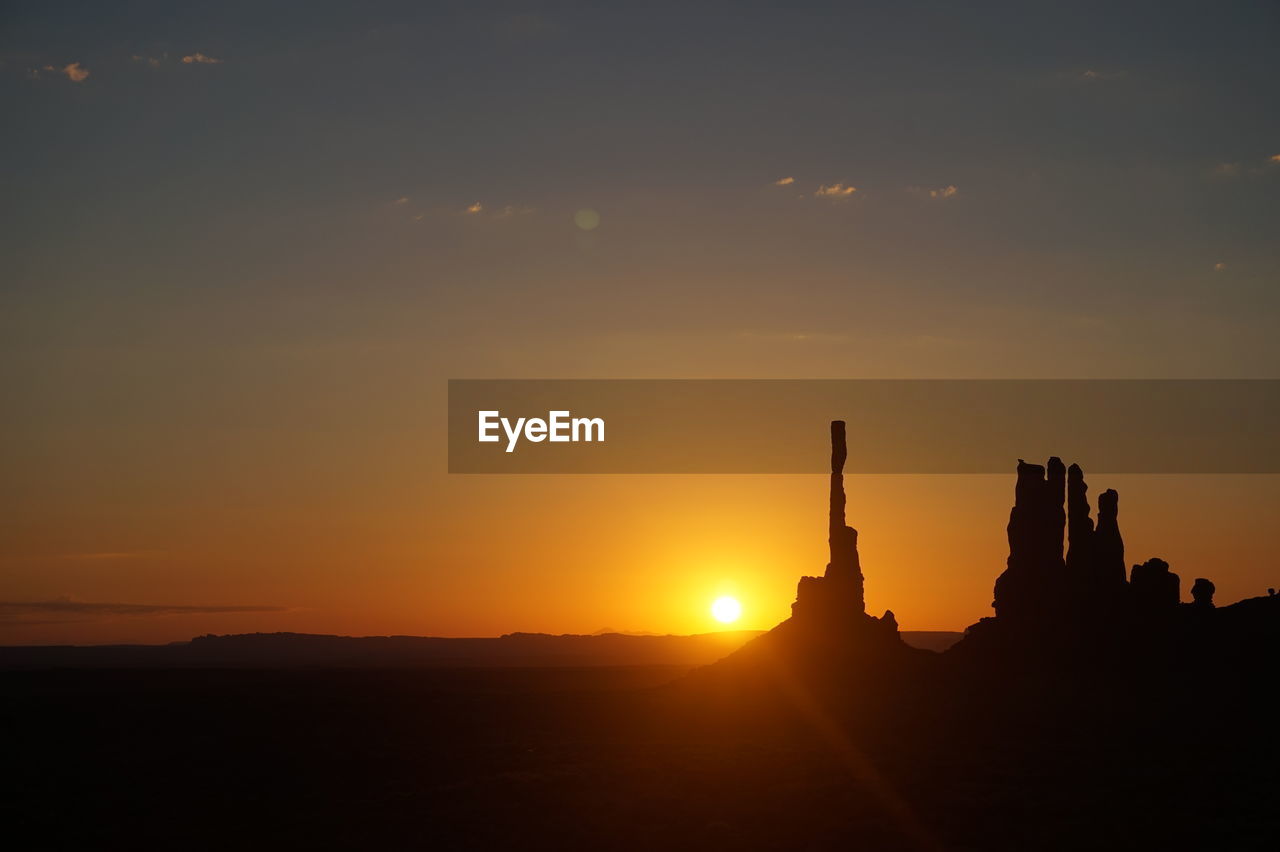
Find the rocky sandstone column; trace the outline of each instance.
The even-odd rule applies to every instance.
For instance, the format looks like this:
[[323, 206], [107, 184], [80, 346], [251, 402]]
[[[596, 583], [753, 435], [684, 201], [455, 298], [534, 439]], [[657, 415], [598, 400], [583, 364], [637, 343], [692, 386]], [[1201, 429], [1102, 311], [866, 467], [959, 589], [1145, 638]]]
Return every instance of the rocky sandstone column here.
[[861, 613], [865, 612], [864, 583], [857, 547], [857, 531], [846, 524], [845, 516], [846, 498], [843, 483], [843, 469], [847, 459], [846, 426], [844, 421], [833, 421], [831, 425], [831, 440], [832, 444], [829, 522], [830, 561], [826, 568], [825, 577], [833, 587], [830, 591], [840, 599], [840, 607]]
[[1096, 582], [1104, 589], [1111, 589], [1124, 586], [1125, 568], [1124, 546], [1118, 525], [1118, 493], [1111, 488], [1099, 495], [1098, 522], [1094, 537], [1092, 560]]
[[857, 549], [857, 531], [845, 523], [846, 498], [843, 485], [843, 470], [847, 457], [845, 421], [832, 421], [831, 426], [832, 446], [829, 515], [829, 538], [830, 560], [822, 577], [802, 577], [798, 585], [796, 601], [793, 605], [793, 614], [811, 622], [853, 622], [865, 616], [864, 581]]
[[1068, 468], [1067, 481], [1067, 525], [1068, 547], [1066, 559], [1066, 567], [1073, 576], [1086, 573], [1092, 561], [1092, 548], [1094, 532], [1094, 525], [1090, 515], [1090, 507], [1087, 495], [1087, 487], [1082, 470], [1077, 464], [1073, 464]]

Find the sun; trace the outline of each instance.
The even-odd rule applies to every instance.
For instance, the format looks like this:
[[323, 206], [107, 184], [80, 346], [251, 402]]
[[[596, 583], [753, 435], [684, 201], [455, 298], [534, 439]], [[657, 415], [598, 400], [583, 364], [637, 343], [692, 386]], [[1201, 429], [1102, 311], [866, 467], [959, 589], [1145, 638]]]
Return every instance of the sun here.
[[722, 596], [713, 601], [710, 608], [711, 614], [717, 621], [727, 624], [737, 621], [742, 613], [741, 603], [734, 597]]

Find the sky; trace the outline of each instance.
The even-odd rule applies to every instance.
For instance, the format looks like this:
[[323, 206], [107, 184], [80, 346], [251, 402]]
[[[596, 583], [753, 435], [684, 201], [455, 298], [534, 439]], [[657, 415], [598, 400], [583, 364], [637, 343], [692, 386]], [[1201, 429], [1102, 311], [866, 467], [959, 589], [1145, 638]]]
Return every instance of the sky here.
[[[744, 627], [767, 628], [786, 616], [797, 577], [824, 567], [826, 483], [822, 477], [451, 476], [444, 471], [447, 378], [1275, 378], [1280, 170], [1280, 8], [1270, 3], [776, 3], [516, 4], [374, 3], [0, 4], [0, 153], [0, 643], [172, 641], [207, 632], [274, 630], [369, 634], [493, 635], [516, 630], [698, 632], [717, 628], [706, 608], [719, 593], [742, 598]], [[849, 521], [860, 530], [870, 609], [893, 608], [904, 629], [959, 629], [989, 613], [991, 583], [1003, 566], [1014, 457], [1009, 476], [850, 477]], [[1130, 563], [1161, 555], [1185, 578], [1212, 576], [1224, 603], [1277, 586], [1276, 477], [1091, 477], [1091, 493], [1117, 486]]]

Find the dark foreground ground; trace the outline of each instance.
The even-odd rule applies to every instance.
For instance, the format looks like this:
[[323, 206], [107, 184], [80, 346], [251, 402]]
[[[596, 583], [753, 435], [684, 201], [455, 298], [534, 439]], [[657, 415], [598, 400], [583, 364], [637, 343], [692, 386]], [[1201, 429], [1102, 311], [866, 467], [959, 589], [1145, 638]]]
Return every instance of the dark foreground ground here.
[[1139, 690], [1117, 685], [988, 684], [964, 697], [907, 689], [872, 711], [829, 710], [787, 689], [754, 697], [740, 690], [692, 690], [678, 667], [561, 669], [38, 670], [0, 672], [0, 720], [5, 728], [2, 820], [8, 848], [461, 849], [561, 848], [634, 849], [1275, 849], [1280, 842], [1276, 721], [1256, 682]]

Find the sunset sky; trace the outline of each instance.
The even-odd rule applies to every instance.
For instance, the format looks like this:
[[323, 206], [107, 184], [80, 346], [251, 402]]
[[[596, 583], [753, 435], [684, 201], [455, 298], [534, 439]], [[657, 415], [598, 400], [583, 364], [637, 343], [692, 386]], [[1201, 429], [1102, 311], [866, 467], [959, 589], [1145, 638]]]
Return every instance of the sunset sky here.
[[[448, 378], [1159, 378], [1275, 378], [1279, 361], [1280, 9], [1275, 3], [1158, 4], [718, 3], [6, 4], [0, 11], [0, 95], [6, 116], [0, 181], [0, 643], [171, 641], [202, 633], [286, 630], [362, 634], [494, 635], [515, 630], [700, 632], [719, 628], [707, 608], [721, 594], [742, 600], [744, 627], [767, 628], [787, 615], [797, 579], [826, 563], [826, 481], [820, 476], [451, 476], [445, 472], [445, 403]], [[1006, 476], [850, 476], [849, 522], [860, 530], [869, 609], [893, 608], [903, 629], [960, 629], [989, 612], [992, 580], [1003, 569], [1016, 448]], [[1280, 586], [1280, 478], [1273, 476], [1114, 476], [1090, 475], [1091, 494], [1117, 487], [1129, 563], [1161, 555], [1182, 578], [1213, 577], [1221, 604]]]

